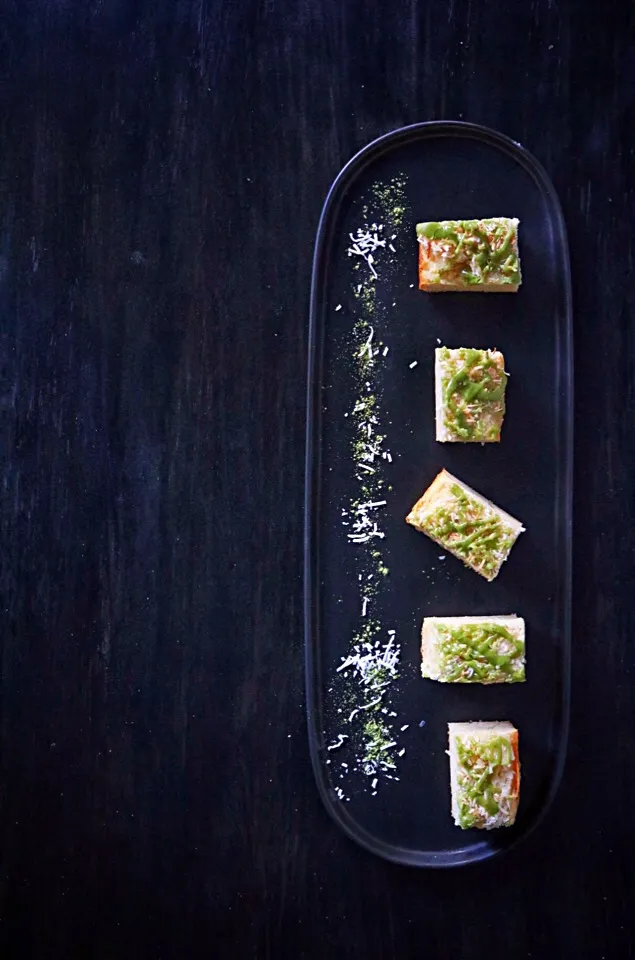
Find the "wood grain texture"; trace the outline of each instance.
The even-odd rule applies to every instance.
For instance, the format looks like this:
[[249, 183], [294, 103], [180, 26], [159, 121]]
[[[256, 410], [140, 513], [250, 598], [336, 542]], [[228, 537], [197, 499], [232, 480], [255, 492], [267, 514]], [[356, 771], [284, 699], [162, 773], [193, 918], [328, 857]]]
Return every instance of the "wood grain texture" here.
[[[632, 3], [573, 0], [415, 2], [314, 0], [59, 0], [5, 0], [0, 21], [0, 539], [0, 945], [3, 958], [339, 957], [537, 957], [632, 958], [635, 779], [635, 658], [633, 642], [635, 403], [633, 288], [635, 18]], [[438, 118], [464, 119], [496, 127], [531, 149], [555, 179], [570, 233], [575, 307], [576, 415], [573, 714], [568, 764], [561, 792], [544, 826], [510, 857], [462, 872], [431, 875], [375, 861], [339, 834], [320, 806], [309, 765], [304, 718], [301, 568], [306, 334], [312, 244], [322, 201], [340, 166], [370, 139], [402, 124]]]

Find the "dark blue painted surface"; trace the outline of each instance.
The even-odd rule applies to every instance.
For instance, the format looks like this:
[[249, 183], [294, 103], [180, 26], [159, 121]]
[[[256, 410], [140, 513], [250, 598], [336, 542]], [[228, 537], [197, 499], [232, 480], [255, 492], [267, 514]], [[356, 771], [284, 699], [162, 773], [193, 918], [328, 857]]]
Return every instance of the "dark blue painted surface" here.
[[[389, 957], [612, 957], [632, 957], [634, 752], [633, 555], [634, 374], [633, 289], [634, 22], [631, 5], [549, 0], [394, 4], [305, 0], [56, 2], [6, 0], [0, 11], [0, 538], [0, 945], [6, 958]], [[464, 119], [492, 126], [526, 145], [548, 169], [563, 204], [571, 243], [577, 373], [574, 545], [573, 710], [568, 764], [559, 796], [542, 828], [510, 857], [454, 875], [425, 875], [376, 861], [338, 833], [320, 806], [309, 763], [304, 720], [301, 593], [305, 367], [311, 253], [321, 204], [337, 170], [367, 141], [399, 125], [436, 118]]]

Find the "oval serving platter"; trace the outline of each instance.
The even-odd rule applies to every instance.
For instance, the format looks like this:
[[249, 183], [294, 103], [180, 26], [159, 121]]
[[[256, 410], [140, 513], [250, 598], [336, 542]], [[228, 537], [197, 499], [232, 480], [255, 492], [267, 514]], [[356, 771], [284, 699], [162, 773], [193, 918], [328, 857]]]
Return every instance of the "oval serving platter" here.
[[[572, 449], [572, 319], [567, 239], [559, 202], [547, 174], [527, 151], [503, 135], [476, 125], [433, 121], [402, 128], [371, 143], [345, 166], [330, 190], [320, 219], [313, 268], [310, 329], [305, 524], [305, 624], [307, 697], [310, 749], [319, 791], [330, 815], [350, 837], [376, 854], [398, 863], [427, 867], [461, 865], [491, 857], [513, 846], [540, 821], [558, 788], [566, 751], [570, 674]], [[517, 216], [523, 283], [517, 295], [425, 294], [417, 287], [417, 221]], [[519, 730], [522, 774], [520, 808], [515, 826], [490, 832], [457, 829], [451, 818], [446, 723], [467, 720], [511, 720]], [[526, 528], [496, 580], [490, 584], [405, 523], [406, 513], [443, 467], [521, 520]], [[423, 616], [509, 614], [525, 617], [527, 634], [527, 681], [522, 684], [441, 684], [421, 678], [419, 648]], [[434, 440], [434, 349], [438, 344], [502, 349], [508, 374], [507, 410], [500, 444], [440, 444]]]

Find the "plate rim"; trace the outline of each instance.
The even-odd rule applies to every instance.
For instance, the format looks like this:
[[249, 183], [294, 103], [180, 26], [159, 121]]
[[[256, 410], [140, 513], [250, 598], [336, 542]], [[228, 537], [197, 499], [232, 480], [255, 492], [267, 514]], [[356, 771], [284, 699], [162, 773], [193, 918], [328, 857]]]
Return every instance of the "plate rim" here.
[[[396, 128], [372, 140], [353, 155], [341, 169], [328, 190], [319, 219], [312, 262], [307, 367], [303, 548], [304, 578], [303, 601], [306, 715], [311, 763], [319, 794], [329, 815], [346, 835], [369, 852], [394, 863], [431, 869], [448, 869], [477, 863], [513, 850], [542, 823], [560, 787], [567, 756], [570, 722], [571, 670], [572, 572], [574, 421], [573, 316], [570, 255], [567, 230], [558, 194], [546, 170], [530, 151], [507, 135], [484, 125], [458, 120], [430, 120]], [[320, 422], [319, 399], [321, 380], [317, 382], [318, 285], [321, 269], [322, 249], [332, 212], [349, 180], [389, 147], [413, 137], [429, 138], [455, 136], [487, 142], [506, 153], [522, 165], [549, 199], [564, 257], [562, 284], [565, 310], [563, 354], [563, 375], [568, 388], [560, 399], [563, 404], [565, 461], [564, 469], [563, 526], [568, 532], [564, 549], [562, 576], [565, 590], [564, 618], [561, 642], [565, 677], [560, 700], [561, 732], [554, 772], [548, 793], [539, 813], [527, 827], [510, 842], [498, 847], [489, 838], [455, 851], [455, 856], [448, 859], [446, 852], [420, 851], [388, 844], [373, 836], [348, 815], [341, 804], [335, 804], [329, 794], [315, 736], [315, 721], [320, 712], [317, 702], [318, 671], [314, 662], [314, 577], [318, 569], [314, 559], [315, 474], [320, 462], [315, 450], [316, 424]]]

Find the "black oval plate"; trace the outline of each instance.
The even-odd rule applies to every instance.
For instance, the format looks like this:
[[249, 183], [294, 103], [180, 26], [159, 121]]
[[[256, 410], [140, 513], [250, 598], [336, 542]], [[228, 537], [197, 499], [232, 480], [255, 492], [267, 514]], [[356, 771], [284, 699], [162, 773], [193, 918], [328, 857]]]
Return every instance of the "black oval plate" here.
[[[567, 736], [570, 672], [572, 444], [572, 318], [566, 233], [557, 196], [544, 170], [523, 147], [487, 128], [456, 122], [431, 122], [405, 127], [376, 140], [354, 157], [340, 173], [329, 192], [318, 229], [312, 281], [308, 403], [305, 538], [305, 620], [307, 700], [310, 749], [320, 794], [330, 814], [347, 834], [377, 855], [405, 864], [434, 867], [468, 864], [510, 848], [539, 822], [556, 792], [563, 767]], [[381, 462], [391, 488], [380, 520], [386, 535], [382, 545], [390, 570], [375, 604], [375, 616], [394, 629], [401, 648], [400, 676], [390, 687], [389, 699], [406, 751], [398, 761], [397, 780], [382, 779], [375, 795], [363, 773], [351, 775], [346, 752], [326, 749], [344, 729], [334, 699], [340, 663], [361, 620], [358, 566], [340, 512], [355, 495], [350, 411], [355, 399], [354, 364], [350, 347], [351, 330], [359, 311], [353, 266], [360, 259], [346, 255], [350, 236], [372, 212], [377, 184], [388, 184], [396, 177], [405, 180], [405, 214], [388, 274], [376, 283], [385, 318], [376, 333], [390, 349], [377, 375], [392, 463]], [[523, 285], [517, 295], [425, 294], [417, 289], [416, 221], [514, 215], [519, 217]], [[471, 719], [509, 719], [519, 728], [522, 771], [521, 803], [516, 826], [488, 833], [456, 829], [449, 814], [449, 769], [445, 753], [447, 722]], [[460, 564], [403, 522], [406, 512], [443, 466], [522, 520], [526, 528], [497, 580], [490, 584]], [[424, 615], [513, 613], [524, 616], [527, 626], [527, 682], [522, 685], [441, 685], [419, 677], [419, 630]], [[437, 444], [434, 438], [433, 352], [437, 344], [502, 348], [510, 376], [506, 417], [501, 445]]]

